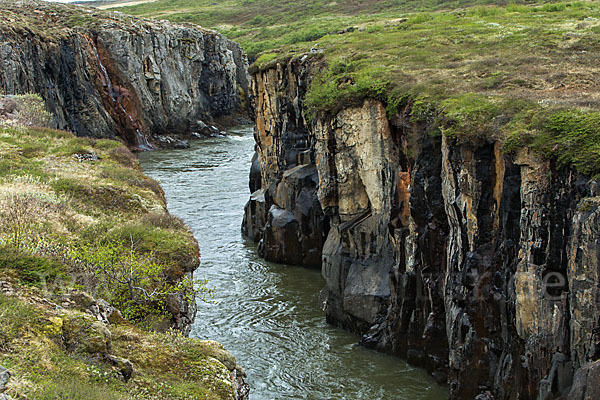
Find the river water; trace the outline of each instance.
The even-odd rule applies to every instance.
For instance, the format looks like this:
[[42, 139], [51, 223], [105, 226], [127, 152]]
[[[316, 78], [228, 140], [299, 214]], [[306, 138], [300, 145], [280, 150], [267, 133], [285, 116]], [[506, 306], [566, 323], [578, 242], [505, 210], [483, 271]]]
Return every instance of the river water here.
[[436, 400], [448, 398], [447, 391], [439, 386], [423, 371], [409, 366], [402, 360], [357, 346], [358, 337], [326, 324], [324, 313], [318, 308], [318, 293], [325, 284], [319, 272], [298, 267], [284, 266], [266, 262], [257, 256], [255, 246], [243, 240], [240, 231], [244, 205], [249, 196], [248, 175], [254, 144], [251, 126], [229, 130], [227, 137], [204, 139], [192, 142], [189, 150], [159, 150], [140, 154], [139, 159], [145, 172], [160, 182], [166, 194], [170, 212], [182, 218], [192, 229], [201, 247], [201, 267], [196, 273], [197, 278], [209, 280], [209, 286], [216, 288], [211, 304], [199, 301], [199, 309], [191, 336], [220, 341], [247, 371], [252, 400], [297, 399], [355, 399]]

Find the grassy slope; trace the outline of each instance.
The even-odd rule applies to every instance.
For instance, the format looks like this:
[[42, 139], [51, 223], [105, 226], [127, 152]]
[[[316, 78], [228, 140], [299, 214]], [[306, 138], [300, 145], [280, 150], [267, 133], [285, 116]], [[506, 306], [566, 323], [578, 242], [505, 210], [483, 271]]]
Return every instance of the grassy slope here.
[[[58, 252], [63, 258], [70, 253], [70, 249], [100, 246], [107, 243], [134, 241], [139, 254], [150, 253], [165, 269], [164, 273], [174, 279], [181, 277], [184, 270], [193, 269], [197, 264], [198, 247], [192, 235], [182, 222], [167, 213], [163, 191], [157, 183], [143, 174], [131, 152], [118, 142], [74, 137], [71, 133], [42, 128], [25, 128], [17, 126], [0, 128], [0, 214], [4, 222], [0, 228], [0, 246], [25, 248], [35, 253], [45, 253], [45, 248], [56, 248], [51, 255]], [[2, 273], [23, 280], [23, 270], [10, 271], [10, 265], [2, 264]], [[74, 274], [70, 269], [65, 265], [65, 273]], [[102, 289], [88, 285], [87, 290]]]
[[[233, 396], [229, 369], [236, 363], [218, 344], [183, 338], [174, 334], [148, 333], [126, 321], [105, 325], [83, 311], [89, 305], [70, 301], [68, 295], [83, 290], [105, 299], [119, 301], [114, 283], [104, 281], [70, 257], [77, 248], [94, 248], [121, 239], [135, 241], [137, 254], [150, 256], [160, 268], [159, 277], [172, 281], [180, 278], [184, 269], [194, 269], [198, 262], [197, 243], [185, 225], [167, 213], [163, 194], [158, 184], [142, 173], [134, 156], [120, 142], [78, 138], [69, 133], [50, 129], [0, 125], [0, 282], [0, 294], [0, 365], [10, 369], [13, 375], [9, 384], [9, 394], [16, 398], [55, 399], [156, 399], [229, 398]], [[148, 315], [135, 310], [122, 309], [123, 313], [138, 321], [136, 325], [153, 326], [166, 316], [159, 312], [156, 319], [143, 319]], [[121, 371], [123, 366], [108, 362], [108, 354], [130, 360], [136, 373], [127, 383]], [[150, 290], [154, 283], [143, 279], [142, 283]], [[111, 246], [112, 251], [128, 251]], [[98, 159], [84, 159], [94, 154]]]
[[[306, 99], [310, 114], [334, 112], [341, 107], [359, 103], [364, 97], [377, 97], [387, 104], [390, 117], [410, 111], [414, 121], [441, 129], [448, 136], [471, 141], [492, 136], [497, 139], [506, 140], [508, 152], [527, 144], [549, 157], [557, 158], [561, 164], [575, 164], [582, 173], [600, 175], [600, 129], [593, 124], [600, 118], [600, 84], [597, 78], [600, 68], [595, 57], [600, 49], [600, 5], [596, 1], [349, 1], [350, 2], [223, 0], [214, 5], [214, 1], [164, 0], [122, 9], [123, 12], [192, 22], [215, 28], [240, 42], [253, 58], [257, 59], [254, 67], [263, 68], [285, 59], [300, 57], [317, 47], [319, 51], [314, 55], [324, 66], [322, 75], [313, 82]], [[439, 135], [440, 129], [429, 130]]]

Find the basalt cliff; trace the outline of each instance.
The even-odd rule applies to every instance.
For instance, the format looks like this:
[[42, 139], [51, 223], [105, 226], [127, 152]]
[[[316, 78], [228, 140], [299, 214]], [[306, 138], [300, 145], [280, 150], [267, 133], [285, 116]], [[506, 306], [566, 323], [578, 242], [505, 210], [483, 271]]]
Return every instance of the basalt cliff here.
[[71, 131], [80, 136], [109, 138], [122, 137], [133, 149], [172, 143], [166, 135], [206, 134], [216, 130], [214, 122], [242, 112], [248, 88], [247, 59], [240, 46], [215, 32], [192, 25], [179, 25], [163, 21], [142, 20], [119, 13], [111, 13], [38, 1], [19, 0], [15, 1], [0, 1], [0, 88], [5, 94], [38, 93], [43, 97], [54, 118], [54, 128]]
[[600, 237], [600, 185], [568, 167], [561, 167], [524, 147], [508, 155], [498, 140], [461, 141], [442, 135], [425, 134], [432, 128], [410, 119], [410, 101], [405, 110], [390, 118], [381, 102], [367, 99], [361, 104], [308, 118], [303, 100], [319, 65], [308, 57], [284, 61], [253, 71], [251, 91], [256, 112], [256, 153], [250, 176], [251, 198], [246, 208], [243, 233], [258, 242], [261, 255], [271, 261], [321, 268], [326, 284], [320, 296], [328, 321], [362, 335], [362, 344], [409, 359], [409, 363], [427, 368], [439, 382], [448, 383], [452, 399], [588, 399], [597, 398], [600, 348], [600, 288], [599, 283]]

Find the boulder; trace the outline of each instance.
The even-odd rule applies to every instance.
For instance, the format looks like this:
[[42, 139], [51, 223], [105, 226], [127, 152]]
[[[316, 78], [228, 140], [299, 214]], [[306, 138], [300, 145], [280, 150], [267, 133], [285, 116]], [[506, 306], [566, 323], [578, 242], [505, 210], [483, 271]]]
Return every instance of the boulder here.
[[106, 356], [110, 351], [111, 347], [111, 333], [104, 324], [93, 317], [89, 315], [80, 313], [69, 313], [62, 317], [62, 336], [64, 344], [68, 351], [92, 355]]
[[0, 393], [2, 393], [6, 390], [6, 386], [8, 383], [10, 379], [11, 375], [9, 371], [5, 368], [1, 366], [0, 367]]
[[128, 382], [131, 377], [133, 376], [134, 372], [134, 368], [132, 363], [128, 360], [124, 358], [119, 357], [112, 355], [107, 355], [107, 361], [117, 368], [123, 377], [124, 381]]

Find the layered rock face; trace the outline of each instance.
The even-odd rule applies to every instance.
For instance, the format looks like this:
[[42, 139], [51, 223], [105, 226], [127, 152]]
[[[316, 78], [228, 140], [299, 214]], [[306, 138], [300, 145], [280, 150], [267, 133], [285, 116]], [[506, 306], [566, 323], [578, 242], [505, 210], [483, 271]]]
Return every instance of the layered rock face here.
[[[81, 136], [112, 138], [119, 135], [132, 146], [141, 148], [148, 147], [159, 135], [200, 133], [214, 120], [240, 111], [248, 90], [247, 60], [240, 46], [215, 32], [191, 26], [182, 26], [162, 21], [140, 20], [117, 13], [101, 13], [74, 6], [58, 5], [40, 1], [1, 1], [4, 17], [0, 23], [0, 87], [7, 95], [34, 91], [42, 96], [55, 117], [54, 124], [56, 128], [72, 131]], [[49, 27], [36, 29], [35, 24], [39, 21]]]
[[[363, 344], [408, 358], [408, 362], [427, 368], [440, 381], [449, 383], [452, 399], [528, 399], [583, 398], [598, 385], [596, 360], [600, 357], [599, 283], [600, 205], [598, 184], [567, 168], [557, 169], [552, 163], [524, 149], [513, 155], [503, 154], [501, 142], [461, 142], [445, 137], [433, 137], [425, 133], [426, 128], [410, 121], [410, 106], [390, 120], [382, 104], [373, 100], [307, 122], [302, 103], [315, 66], [308, 62], [293, 61], [254, 73], [251, 92], [255, 98], [257, 157], [251, 180], [254, 193], [246, 209], [244, 230], [264, 248], [277, 249], [277, 258], [265, 251], [266, 258], [297, 264], [312, 244], [321, 255], [322, 271], [326, 284], [321, 296], [328, 320], [362, 335]], [[299, 171], [316, 170], [316, 178], [288, 182]], [[289, 202], [301, 193], [319, 201]], [[326, 239], [321, 242], [309, 240], [319, 230]], [[299, 223], [306, 214], [308, 226]]]

